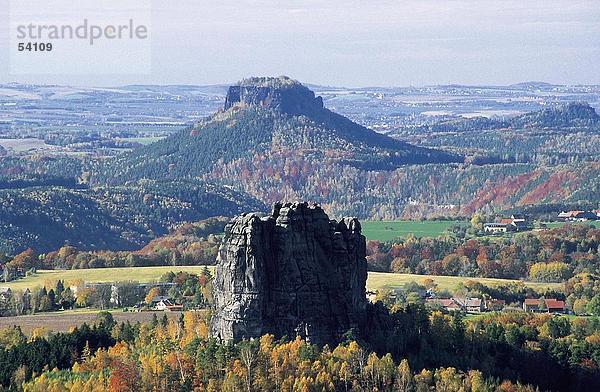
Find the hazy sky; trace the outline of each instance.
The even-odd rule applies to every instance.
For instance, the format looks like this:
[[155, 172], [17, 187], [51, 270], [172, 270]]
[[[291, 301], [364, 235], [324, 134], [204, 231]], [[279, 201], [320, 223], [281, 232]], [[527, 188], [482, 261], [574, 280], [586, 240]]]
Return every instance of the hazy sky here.
[[466, 84], [507, 84], [531, 80], [571, 84], [600, 84], [600, 1], [547, 0], [537, 1], [520, 0], [392, 1], [378, 0], [336, 1], [250, 1], [152, 0], [152, 73], [148, 75], [74, 75], [68, 64], [64, 65], [64, 75], [10, 75], [8, 63], [8, 0], [0, 0], [0, 83], [9, 81], [80, 85], [118, 85], [134, 83], [173, 84], [203, 84], [226, 83], [254, 75], [289, 75], [301, 81], [329, 85], [362, 86], [399, 86], [461, 83]]

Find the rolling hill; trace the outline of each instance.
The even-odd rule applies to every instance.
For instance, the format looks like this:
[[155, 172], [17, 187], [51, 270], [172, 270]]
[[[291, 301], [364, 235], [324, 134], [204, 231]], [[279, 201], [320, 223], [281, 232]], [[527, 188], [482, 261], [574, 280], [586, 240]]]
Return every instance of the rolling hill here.
[[463, 118], [457, 118], [417, 128], [418, 132], [477, 132], [485, 130], [498, 130], [502, 129], [513, 130], [551, 130], [594, 132], [600, 131], [600, 116], [596, 113], [595, 109], [585, 102], [571, 102], [566, 104], [551, 107], [537, 111], [522, 114], [509, 119], [489, 118], [485, 117]]
[[136, 249], [184, 222], [192, 222], [219, 215], [231, 216], [249, 210], [264, 210], [265, 206], [255, 199], [225, 187], [218, 187], [203, 183], [163, 183], [142, 182], [124, 187], [113, 187], [72, 189], [61, 187], [31, 187], [19, 189], [0, 189], [0, 253], [16, 254], [30, 247], [37, 252], [52, 251], [67, 243], [83, 250], [129, 250]]

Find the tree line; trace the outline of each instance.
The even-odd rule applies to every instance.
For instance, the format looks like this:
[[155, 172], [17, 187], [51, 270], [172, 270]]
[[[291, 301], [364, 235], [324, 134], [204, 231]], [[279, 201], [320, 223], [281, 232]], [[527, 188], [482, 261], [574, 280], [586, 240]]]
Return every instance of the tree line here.
[[[444, 390], [449, 391], [532, 391], [539, 389], [570, 390], [593, 390], [600, 385], [600, 347], [599, 322], [597, 318], [573, 319], [527, 313], [495, 314], [471, 320], [417, 306], [408, 306], [391, 313], [389, 328], [377, 334], [348, 332], [344, 341], [334, 347], [317, 347], [297, 338], [265, 335], [258, 339], [235, 344], [215, 341], [208, 336], [208, 318], [199, 312], [184, 313], [179, 320], [155, 319], [148, 323], [133, 325], [111, 323], [104, 314], [101, 327], [82, 327], [69, 334], [59, 334], [27, 340], [22, 337], [2, 340], [3, 335], [15, 337], [18, 333], [0, 333], [0, 341], [4, 346], [0, 355], [0, 382], [6, 387], [23, 385], [25, 390], [189, 391], [194, 390], [219, 391], [305, 390], [345, 391], [349, 390], [412, 391]], [[52, 354], [64, 340], [69, 343], [60, 352], [69, 352], [69, 356], [40, 355], [33, 351], [39, 345]], [[35, 360], [30, 363], [23, 357], [7, 361], [11, 352], [29, 352]], [[91, 330], [103, 337], [92, 341]]]
[[507, 238], [463, 238], [459, 236], [446, 236], [435, 238], [422, 238], [408, 237], [389, 242], [367, 241], [367, 259], [370, 269], [375, 271], [419, 274], [495, 278], [524, 279], [541, 282], [562, 282], [580, 273], [600, 274], [600, 256], [598, 252], [600, 241], [600, 230], [592, 225], [575, 224], [538, 232], [519, 233]]

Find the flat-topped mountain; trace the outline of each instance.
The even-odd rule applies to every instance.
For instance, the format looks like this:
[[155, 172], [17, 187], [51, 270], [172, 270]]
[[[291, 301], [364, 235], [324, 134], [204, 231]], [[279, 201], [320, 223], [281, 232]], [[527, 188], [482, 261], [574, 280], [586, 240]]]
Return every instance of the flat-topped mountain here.
[[221, 171], [224, 164], [253, 156], [267, 158], [287, 150], [322, 164], [338, 163], [372, 170], [390, 170], [406, 164], [445, 163], [462, 161], [461, 157], [442, 151], [414, 146], [370, 130], [324, 108], [322, 99], [298, 82], [286, 77], [273, 78], [251, 78], [229, 88], [224, 109], [198, 124], [191, 130], [186, 130], [120, 158], [100, 169], [95, 177], [101, 182], [116, 183], [146, 178], [151, 179], [174, 179], [208, 177], [212, 171]]
[[230, 86], [226, 98], [224, 109], [227, 110], [236, 105], [253, 106], [258, 106], [279, 111], [286, 114], [293, 115], [305, 115], [310, 117], [318, 115], [324, 108], [322, 97], [316, 97], [314, 93], [310, 89], [287, 77], [282, 76], [277, 78], [253, 78], [242, 80], [238, 85]]

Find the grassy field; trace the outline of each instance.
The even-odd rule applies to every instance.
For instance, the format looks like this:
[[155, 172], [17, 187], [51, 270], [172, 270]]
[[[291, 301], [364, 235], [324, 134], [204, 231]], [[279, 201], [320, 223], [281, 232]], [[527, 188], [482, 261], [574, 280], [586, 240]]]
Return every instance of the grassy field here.
[[35, 275], [26, 277], [12, 282], [4, 283], [0, 283], [0, 286], [9, 287], [12, 289], [21, 289], [39, 287], [46, 285], [51, 285], [59, 279], [67, 282], [80, 279], [86, 282], [104, 282], [127, 281], [149, 282], [157, 280], [165, 273], [171, 271], [175, 272], [182, 271], [193, 273], [199, 273], [203, 270], [204, 266], [167, 266], [163, 267], [139, 267], [117, 268], [80, 269], [76, 270], [39, 270]]
[[160, 140], [164, 139], [164, 137], [158, 136], [156, 137], [136, 137], [119, 139], [123, 141], [136, 142], [146, 145], [153, 143]]
[[[416, 237], [436, 237], [445, 234], [448, 228], [455, 225], [468, 225], [468, 222], [460, 221], [442, 220], [444, 221], [367, 221], [361, 222], [362, 227], [362, 231], [368, 240], [387, 241], [393, 240], [400, 237], [405, 237], [410, 234]], [[565, 222], [550, 222], [545, 224], [550, 228], [560, 227], [566, 224]], [[592, 224], [600, 229], [600, 220], [593, 222], [568, 222], [571, 224]], [[488, 238], [498, 238], [498, 236], [491, 236]]]
[[[374, 291], [383, 288], [400, 288], [407, 283], [414, 281], [420, 284], [426, 278], [432, 278], [439, 288], [453, 290], [459, 282], [464, 282], [470, 280], [474, 280], [489, 286], [496, 286], [512, 282], [520, 282], [516, 280], [484, 278], [454, 277], [456, 276], [437, 276], [406, 274], [401, 274], [369, 272], [367, 283], [368, 290]], [[525, 282], [525, 285], [542, 291], [546, 288], [550, 288], [559, 290], [563, 288], [563, 284], [559, 283], [547, 283]]]
[[[48, 331], [59, 332], [64, 332], [68, 331], [73, 327], [78, 326], [84, 323], [90, 324], [94, 323], [100, 310], [94, 309], [76, 309], [78, 310], [61, 311], [14, 317], [0, 317], [0, 328], [3, 328], [17, 325], [22, 329], [25, 334], [30, 334], [33, 330], [41, 327]], [[150, 321], [155, 313], [161, 319], [165, 313], [170, 318], [178, 318], [181, 312], [124, 312], [120, 310], [111, 309], [110, 311], [114, 319], [118, 323], [128, 321], [131, 323]]]
[[388, 241], [400, 237], [404, 237], [411, 234], [417, 237], [436, 237], [442, 235], [450, 227], [457, 224], [466, 225], [466, 222], [454, 221], [366, 221], [361, 223], [362, 227], [362, 231], [368, 240]]
[[553, 228], [560, 227], [568, 223], [571, 224], [589, 224], [593, 225], [597, 228], [600, 228], [600, 221], [593, 221], [589, 222], [550, 222], [546, 223], [547, 227], [549, 228]]
[[26, 138], [24, 139], [0, 139], [0, 146], [1, 146], [8, 150], [12, 150], [16, 152], [22, 152], [32, 150], [37, 150], [58, 149], [58, 147], [46, 144], [43, 139], [31, 138]]
[[[130, 281], [147, 282], [156, 281], [165, 273], [171, 271], [175, 272], [184, 271], [199, 274], [205, 266], [166, 266], [164, 267], [140, 267], [118, 268], [107, 268], [72, 270], [40, 270], [37, 274], [12, 282], [0, 283], [1, 286], [22, 290], [22, 289], [54, 285], [57, 280], [63, 280], [68, 283], [78, 279], [88, 282], [99, 282]], [[395, 288], [400, 287], [411, 281], [419, 283], [426, 278], [432, 278], [440, 288], [449, 289], [456, 287], [457, 283], [469, 280], [476, 280], [487, 285], [498, 285], [511, 282], [519, 282], [515, 280], [482, 278], [473, 278], [446, 276], [436, 276], [369, 272], [367, 286], [369, 290], [375, 290], [385, 287]], [[526, 285], [537, 289], [552, 288], [559, 289], [563, 287], [561, 283], [545, 283], [525, 282]], [[211, 271], [215, 267], [208, 267]]]

